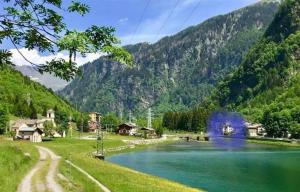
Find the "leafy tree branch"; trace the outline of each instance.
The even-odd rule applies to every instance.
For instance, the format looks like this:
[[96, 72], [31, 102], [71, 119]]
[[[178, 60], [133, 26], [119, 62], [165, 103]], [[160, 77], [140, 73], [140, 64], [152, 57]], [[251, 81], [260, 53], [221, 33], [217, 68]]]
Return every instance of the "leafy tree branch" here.
[[[79, 53], [84, 56], [89, 53], [105, 53], [109, 58], [117, 61], [123, 64], [131, 64], [132, 59], [129, 53], [119, 46], [120, 41], [114, 36], [115, 29], [111, 27], [100, 27], [94, 25], [83, 31], [72, 30], [67, 28], [62, 16], [60, 12], [75, 13], [83, 16], [89, 12], [90, 8], [88, 5], [76, 0], [73, 0], [67, 7], [63, 7], [62, 0], [10, 0], [2, 0], [6, 6], [3, 9], [4, 13], [0, 14], [0, 44], [3, 44], [4, 40], [8, 40], [17, 50], [20, 55], [40, 72], [49, 72], [66, 80], [70, 80], [76, 76], [80, 72], [77, 66], [76, 57]], [[60, 52], [67, 52], [69, 56], [68, 59], [59, 58], [55, 58], [45, 63], [34, 63], [25, 57], [27, 56], [23, 54], [18, 50], [22, 47], [31, 50], [36, 49], [41, 52], [54, 54]], [[12, 55], [8, 50], [0, 50], [1, 60], [1, 65], [12, 65], [10, 59]]]

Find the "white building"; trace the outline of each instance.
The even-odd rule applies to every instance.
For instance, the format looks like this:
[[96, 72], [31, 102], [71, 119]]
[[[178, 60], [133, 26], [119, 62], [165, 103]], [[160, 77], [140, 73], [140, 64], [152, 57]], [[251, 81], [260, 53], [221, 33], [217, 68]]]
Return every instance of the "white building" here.
[[266, 135], [265, 130], [262, 125], [263, 124], [256, 123], [252, 123], [246, 122], [245, 124], [245, 128], [246, 127], [248, 131], [248, 135], [251, 137], [265, 136]]
[[[43, 136], [44, 124], [47, 120], [53, 123], [54, 127], [56, 127], [55, 120], [55, 111], [51, 109], [47, 111], [46, 117], [44, 117], [37, 119], [19, 119], [13, 122], [11, 122], [10, 130], [16, 133], [16, 138], [21, 139], [29, 140], [33, 142], [40, 142], [42, 138], [38, 138]], [[54, 136], [55, 137], [62, 137], [62, 135], [61, 135], [55, 131]], [[33, 136], [32, 137], [32, 138], [29, 137]]]
[[232, 126], [228, 123], [227, 123], [223, 126], [222, 130], [224, 135], [231, 135], [234, 131], [233, 127], [230, 127]]
[[42, 142], [42, 137], [43, 131], [41, 129], [32, 127], [27, 127], [23, 126], [21, 127], [20, 127], [17, 133], [16, 138], [26, 140], [30, 140], [32, 142]]

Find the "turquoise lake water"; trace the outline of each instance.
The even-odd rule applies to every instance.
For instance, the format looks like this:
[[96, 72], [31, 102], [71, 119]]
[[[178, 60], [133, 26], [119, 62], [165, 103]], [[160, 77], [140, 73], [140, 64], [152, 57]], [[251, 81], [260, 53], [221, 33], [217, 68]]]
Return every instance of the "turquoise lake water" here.
[[252, 144], [247, 144], [243, 149], [235, 150], [225, 150], [218, 149], [211, 145], [204, 143], [181, 142], [175, 144], [152, 146], [143, 151], [116, 155], [107, 158], [108, 161], [145, 173], [162, 177], [190, 186], [203, 189], [208, 191], [225, 192], [231, 192], [235, 191], [240, 192], [300, 192], [300, 149]]

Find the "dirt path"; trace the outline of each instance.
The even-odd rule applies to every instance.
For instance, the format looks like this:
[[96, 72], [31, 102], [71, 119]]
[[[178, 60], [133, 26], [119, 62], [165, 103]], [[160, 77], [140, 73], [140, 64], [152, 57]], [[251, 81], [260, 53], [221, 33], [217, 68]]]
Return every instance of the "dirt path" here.
[[40, 158], [38, 162], [31, 170], [23, 179], [19, 186], [17, 191], [20, 192], [31, 192], [32, 190], [31, 184], [31, 180], [35, 173], [44, 166], [45, 166], [45, 162], [44, 161], [46, 160], [47, 154], [43, 151], [39, 149]]
[[36, 185], [32, 183], [32, 179], [34, 176], [36, 174], [43, 169], [46, 165], [46, 161], [49, 157], [50, 163], [46, 177], [47, 178], [41, 178], [41, 180], [45, 179], [46, 181], [46, 185], [47, 191], [56, 192], [63, 192], [63, 190], [61, 186], [56, 182], [54, 178], [56, 177], [57, 168], [60, 157], [56, 155], [52, 151], [48, 149], [43, 147], [37, 146], [40, 156], [39, 162], [35, 165], [31, 171], [26, 175], [20, 184], [18, 188], [17, 192], [33, 192], [32, 187], [33, 185], [37, 186]]

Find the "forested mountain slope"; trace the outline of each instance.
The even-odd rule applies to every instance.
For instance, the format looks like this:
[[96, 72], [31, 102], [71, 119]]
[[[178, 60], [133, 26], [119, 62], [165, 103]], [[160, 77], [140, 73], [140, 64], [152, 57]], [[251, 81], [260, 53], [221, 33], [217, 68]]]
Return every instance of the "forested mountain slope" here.
[[149, 106], [154, 107], [156, 114], [168, 110], [176, 110], [192, 106], [197, 103], [201, 102], [203, 98], [210, 94], [212, 89], [217, 81], [221, 79], [227, 73], [236, 68], [241, 62], [243, 57], [248, 50], [263, 34], [267, 27], [271, 22], [278, 7], [278, 3], [273, 1], [263, 1], [254, 5], [223, 15], [212, 18], [196, 26], [191, 27], [173, 36], [163, 38], [158, 42], [154, 44], [149, 44], [145, 43], [134, 45], [126, 46], [126, 49], [133, 55], [135, 66], [131, 69], [109, 61], [104, 57], [97, 60], [82, 67], [83, 77], [78, 77], [72, 82], [60, 93], [71, 102], [79, 106], [82, 111], [98, 111], [102, 112], [113, 111], [117, 112], [129, 110], [136, 112], [145, 110]]
[[240, 111], [250, 120], [263, 123], [267, 130], [269, 136], [281, 137], [290, 134], [295, 138], [300, 138], [300, 45], [300, 2], [297, 0], [284, 0], [279, 11], [276, 15], [275, 18], [268, 28], [262, 39], [249, 51], [240, 67], [233, 73], [229, 75], [219, 84], [217, 89], [213, 96], [213, 100], [219, 105], [228, 109]]
[[65, 101], [54, 93], [38, 83], [30, 80], [30, 78], [22, 75], [21, 73], [9, 67], [1, 66], [0, 69], [0, 107], [4, 107], [8, 109], [9, 113], [14, 116], [28, 118], [28, 117], [35, 118], [37, 113], [41, 114], [45, 111], [51, 108], [53, 109], [55, 108], [57, 113], [61, 112], [68, 116], [77, 113], [76, 110]]

